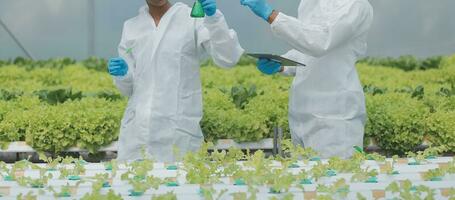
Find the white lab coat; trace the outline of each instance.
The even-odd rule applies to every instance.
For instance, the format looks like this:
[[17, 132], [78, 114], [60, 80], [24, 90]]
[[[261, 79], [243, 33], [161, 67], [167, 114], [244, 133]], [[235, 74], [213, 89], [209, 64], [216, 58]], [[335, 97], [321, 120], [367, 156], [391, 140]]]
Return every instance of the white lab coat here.
[[129, 96], [128, 104], [121, 123], [118, 152], [118, 160], [133, 160], [142, 158], [141, 152], [142, 146], [156, 161], [167, 162], [174, 162], [173, 147], [177, 147], [181, 154], [198, 149], [203, 141], [203, 136], [199, 123], [202, 117], [202, 101], [200, 71], [200, 62], [210, 55], [218, 66], [230, 67], [235, 65], [243, 53], [235, 32], [229, 29], [221, 12], [217, 11], [215, 15], [201, 19], [190, 18], [191, 8], [182, 3], [176, 3], [165, 13], [157, 28], [145, 5], [140, 9], [139, 15], [125, 22], [121, 41], [118, 48], [120, 56], [128, 63], [129, 69], [126, 76], [114, 78], [114, 82], [123, 95]]
[[292, 139], [295, 144], [303, 145], [314, 149], [324, 158], [335, 156], [347, 158], [353, 155], [353, 145], [363, 146], [364, 127], [366, 119], [366, 112], [364, 95], [355, 66], [358, 57], [366, 52], [367, 47], [366, 43], [368, 30], [371, 25], [373, 17], [373, 9], [367, 0], [302, 0], [298, 12], [298, 18], [290, 17], [281, 12], [270, 26], [274, 35], [290, 44], [294, 48], [283, 56], [307, 64], [307, 67], [284, 67], [283, 75], [295, 76], [291, 88], [289, 107], [289, 121]]

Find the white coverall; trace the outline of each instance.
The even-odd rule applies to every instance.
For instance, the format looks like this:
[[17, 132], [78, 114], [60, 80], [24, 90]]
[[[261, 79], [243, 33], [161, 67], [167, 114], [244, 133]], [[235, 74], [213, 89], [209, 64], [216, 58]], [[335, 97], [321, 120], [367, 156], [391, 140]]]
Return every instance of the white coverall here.
[[142, 158], [141, 151], [142, 146], [153, 159], [163, 162], [174, 162], [173, 147], [177, 147], [181, 153], [198, 150], [203, 140], [203, 135], [199, 123], [202, 117], [202, 101], [200, 71], [200, 62], [210, 56], [218, 66], [230, 67], [235, 65], [244, 51], [239, 44], [236, 33], [229, 29], [222, 14], [219, 10], [212, 16], [201, 19], [195, 19], [190, 17], [191, 8], [182, 3], [176, 3], [166, 12], [157, 27], [148, 11], [148, 6], [144, 6], [139, 10], [139, 15], [125, 22], [121, 41], [118, 49], [120, 57], [126, 60], [129, 67], [128, 73], [122, 77], [115, 77], [114, 82], [122, 94], [129, 97], [128, 104], [121, 123], [118, 152], [118, 160], [133, 160]]
[[302, 0], [298, 10], [298, 18], [290, 17], [281, 12], [270, 26], [274, 35], [290, 44], [294, 48], [283, 56], [307, 64], [307, 67], [284, 67], [283, 75], [295, 76], [291, 88], [289, 107], [289, 119], [292, 141], [297, 144], [312, 148], [318, 152], [322, 158], [328, 158], [334, 156], [345, 158], [352, 156], [354, 150], [352, 145], [363, 146], [364, 127], [366, 119], [366, 112], [364, 95], [355, 66], [358, 57], [367, 51], [367, 34], [373, 20], [373, 9], [367, 0]]

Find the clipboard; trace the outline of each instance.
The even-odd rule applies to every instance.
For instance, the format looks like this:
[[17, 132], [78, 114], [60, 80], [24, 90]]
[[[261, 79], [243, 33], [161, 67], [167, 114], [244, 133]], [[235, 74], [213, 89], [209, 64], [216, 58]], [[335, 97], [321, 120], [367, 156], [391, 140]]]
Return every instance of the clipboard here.
[[305, 64], [292, 60], [288, 59], [278, 55], [270, 54], [252, 53], [247, 53], [247, 55], [258, 59], [262, 58], [266, 58], [274, 61], [279, 62], [283, 65], [281, 66], [306, 66]]

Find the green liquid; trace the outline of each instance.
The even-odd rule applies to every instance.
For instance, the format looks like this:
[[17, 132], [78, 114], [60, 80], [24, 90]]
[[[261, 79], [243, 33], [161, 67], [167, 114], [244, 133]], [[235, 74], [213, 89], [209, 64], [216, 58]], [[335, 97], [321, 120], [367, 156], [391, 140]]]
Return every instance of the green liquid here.
[[193, 5], [191, 12], [191, 15], [190, 16], [194, 18], [201, 18], [205, 16], [205, 14], [203, 10], [202, 5], [199, 1], [200, 0], [196, 0], [194, 4]]

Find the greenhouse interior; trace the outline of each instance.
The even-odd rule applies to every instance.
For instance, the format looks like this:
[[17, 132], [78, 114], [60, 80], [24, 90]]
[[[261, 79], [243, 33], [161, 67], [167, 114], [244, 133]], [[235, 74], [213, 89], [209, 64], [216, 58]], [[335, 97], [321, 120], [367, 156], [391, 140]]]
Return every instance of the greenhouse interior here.
[[455, 1], [449, 0], [430, 1], [420, 0], [303, 0], [297, 1], [251, 0], [228, 1], [216, 0], [83, 0], [75, 1], [53, 0], [0, 0], [0, 199], [38, 200], [47, 199], [117, 200], [124, 199], [178, 200], [291, 200], [295, 199], [338, 200], [342, 199], [415, 200], [455, 200], [455, 21], [452, 16]]

